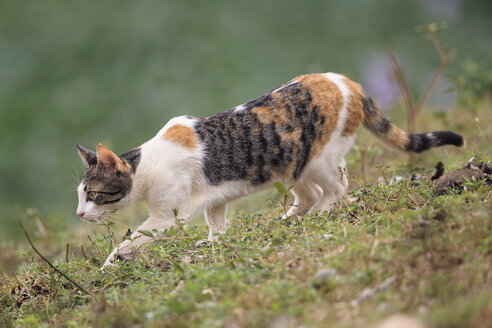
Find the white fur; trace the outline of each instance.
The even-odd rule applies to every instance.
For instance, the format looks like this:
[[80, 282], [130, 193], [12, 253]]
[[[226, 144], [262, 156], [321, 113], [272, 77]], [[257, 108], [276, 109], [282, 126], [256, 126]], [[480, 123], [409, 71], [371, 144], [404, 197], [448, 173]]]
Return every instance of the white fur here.
[[243, 103], [242, 105], [236, 106], [234, 109], [235, 112], [240, 112], [242, 111], [246, 108]]
[[297, 82], [296, 80], [291, 80], [291, 81], [279, 87], [272, 91], [270, 92], [272, 93], [277, 92], [288, 86], [289, 86]]
[[[208, 184], [202, 170], [204, 151], [201, 145], [193, 151], [160, 137], [172, 126], [178, 123], [192, 128], [196, 120], [185, 115], [171, 120], [150, 140], [141, 146], [141, 159], [134, 176], [131, 192], [117, 205], [120, 207], [141, 200], [147, 200], [149, 211], [149, 217], [130, 238], [134, 241], [126, 240], [112, 252], [104, 265], [111, 265], [118, 254], [128, 253], [152, 241], [149, 237], [141, 235], [138, 230], [166, 229], [176, 224], [173, 209], [179, 209], [178, 217], [187, 221], [199, 211], [204, 211], [206, 220], [210, 230], [209, 239], [214, 239], [217, 233], [226, 233], [226, 204], [230, 201], [272, 186], [275, 181], [254, 187], [247, 181], [228, 181], [216, 186]], [[347, 114], [347, 105], [350, 92], [344, 82], [344, 76], [328, 72], [325, 77], [336, 84], [344, 96], [343, 108], [340, 113], [336, 128], [322, 152], [306, 166], [300, 178], [296, 181], [289, 179], [280, 181], [288, 185], [293, 185], [294, 203], [286, 215], [304, 214], [313, 207], [323, 211], [329, 211], [335, 202], [344, 196], [348, 184], [345, 172], [345, 155], [353, 143], [354, 136], [343, 138], [342, 134]], [[98, 223], [101, 216], [114, 209], [110, 207], [98, 208], [91, 202], [85, 202], [85, 194], [82, 183], [78, 188], [79, 198], [78, 213], [85, 212], [84, 219]], [[234, 110], [243, 110], [245, 106], [241, 105]]]

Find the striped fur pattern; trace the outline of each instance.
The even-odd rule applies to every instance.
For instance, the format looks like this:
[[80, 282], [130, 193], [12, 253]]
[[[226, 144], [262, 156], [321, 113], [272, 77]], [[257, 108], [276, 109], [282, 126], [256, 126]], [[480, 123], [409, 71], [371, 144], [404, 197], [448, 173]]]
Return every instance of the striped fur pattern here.
[[378, 107], [370, 97], [362, 96], [364, 118], [363, 125], [371, 132], [381, 139], [385, 143], [390, 146], [397, 149], [406, 151], [419, 153], [430, 149], [431, 148], [446, 145], [453, 145], [459, 147], [465, 146], [464, 139], [458, 134], [448, 131], [438, 131], [419, 134], [408, 134], [404, 131], [393, 124], [386, 118]]
[[[442, 131], [419, 134], [408, 134], [391, 123], [372, 100], [364, 92], [360, 85], [339, 74], [327, 73], [300, 76], [252, 101], [207, 118], [184, 116], [172, 119], [148, 142], [118, 157], [101, 144], [95, 153], [78, 145], [79, 154], [88, 168], [78, 188], [79, 200], [77, 214], [87, 221], [101, 222], [106, 214], [140, 200], [148, 201], [150, 216], [137, 230], [165, 229], [175, 224], [173, 209], [178, 209], [180, 218], [189, 219], [199, 211], [203, 211], [210, 230], [209, 238], [213, 239], [219, 233], [224, 233], [226, 225], [225, 216], [227, 203], [242, 196], [271, 187], [276, 181], [293, 187], [294, 202], [286, 215], [302, 215], [309, 210], [330, 211], [334, 203], [344, 196], [348, 185], [344, 157], [353, 143], [357, 129], [361, 123], [371, 132], [389, 146], [405, 151], [420, 152], [431, 148], [448, 144], [462, 146], [464, 142], [462, 137], [452, 132]], [[119, 254], [130, 253], [132, 248], [149, 242], [148, 237], [137, 232], [132, 235], [133, 241], [127, 240], [112, 252], [105, 264], [110, 265]]]

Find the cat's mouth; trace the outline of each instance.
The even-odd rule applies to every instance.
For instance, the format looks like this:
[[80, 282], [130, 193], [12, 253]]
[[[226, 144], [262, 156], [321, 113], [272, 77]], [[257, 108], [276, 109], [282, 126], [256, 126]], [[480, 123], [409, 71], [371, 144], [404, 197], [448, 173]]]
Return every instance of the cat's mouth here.
[[87, 214], [79, 215], [83, 221], [89, 222], [90, 223], [94, 223], [98, 224], [103, 223], [106, 221], [105, 217], [108, 213], [112, 213], [116, 211], [117, 210], [114, 210], [110, 211], [105, 211], [101, 213], [97, 213], [90, 215], [92, 214]]
[[82, 220], [86, 222], [93, 223], [101, 223], [103, 221], [103, 217], [96, 218], [92, 217], [81, 217]]

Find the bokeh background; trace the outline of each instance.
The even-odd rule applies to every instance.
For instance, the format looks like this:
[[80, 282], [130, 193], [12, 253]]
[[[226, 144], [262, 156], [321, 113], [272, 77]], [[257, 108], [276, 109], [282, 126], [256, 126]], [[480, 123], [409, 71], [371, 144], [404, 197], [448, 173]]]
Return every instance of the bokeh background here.
[[[415, 30], [416, 25], [445, 21], [449, 27], [438, 34], [442, 43], [458, 52], [425, 110], [444, 113], [459, 105], [453, 83], [457, 76], [468, 83], [466, 88], [479, 98], [485, 92], [490, 76], [492, 45], [492, 2], [488, 0], [344, 1], [298, 1], [292, 0], [254, 1], [79, 1], [52, 0], [48, 1], [0, 1], [0, 239], [12, 240], [20, 235], [15, 219], [42, 215], [65, 227], [79, 227], [79, 218], [75, 216], [77, 178], [84, 173], [75, 149], [76, 142], [93, 149], [101, 141], [119, 154], [148, 140], [172, 117], [185, 114], [207, 116], [250, 100], [300, 74], [327, 71], [341, 72], [358, 81], [378, 100], [393, 120], [403, 114], [398, 86], [392, 79], [392, 72], [385, 50], [392, 49], [403, 67], [413, 96], [421, 95], [440, 61], [431, 44], [423, 42]], [[464, 104], [465, 110], [474, 110], [471, 105]]]

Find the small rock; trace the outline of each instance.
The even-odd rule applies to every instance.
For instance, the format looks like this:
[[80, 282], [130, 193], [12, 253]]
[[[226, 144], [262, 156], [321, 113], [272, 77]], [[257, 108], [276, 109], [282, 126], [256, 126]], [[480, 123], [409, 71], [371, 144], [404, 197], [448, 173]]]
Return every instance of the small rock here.
[[329, 268], [325, 268], [320, 270], [314, 275], [313, 279], [316, 280], [324, 280], [337, 276], [337, 272], [335, 269]]
[[416, 182], [422, 180], [423, 176], [423, 174], [419, 172], [417, 173], [412, 174], [411, 179], [412, 182]]
[[394, 313], [396, 310], [395, 306], [393, 304], [389, 304], [385, 302], [382, 302], [382, 303], [378, 305], [378, 311], [383, 312], [390, 313]]
[[312, 280], [312, 284], [314, 288], [318, 289], [320, 291], [328, 292], [334, 290], [338, 283], [338, 275], [335, 269], [329, 268], [325, 268], [318, 271], [314, 276]]
[[453, 189], [461, 191], [463, 190], [463, 184], [465, 181], [464, 177], [469, 180], [481, 180], [486, 179], [485, 184], [492, 185], [492, 165], [488, 162], [483, 162], [477, 157], [473, 157], [463, 164], [461, 169], [456, 170], [443, 175], [442, 174], [444, 170], [442, 162], [438, 162], [436, 166], [436, 171], [430, 179], [434, 181], [437, 194], [442, 195]]
[[465, 182], [464, 177], [471, 180], [472, 179], [479, 180], [483, 179], [487, 177], [481, 170], [473, 168], [465, 168], [454, 171], [448, 173], [438, 179], [435, 186], [436, 192], [440, 195], [444, 194], [450, 190], [448, 189], [458, 189], [462, 190], [462, 184]]
[[283, 328], [298, 327], [297, 323], [295, 319], [291, 317], [283, 315], [282, 315], [274, 318], [271, 324], [271, 327], [276, 328]]
[[380, 328], [424, 328], [423, 324], [418, 320], [414, 318], [405, 315], [397, 314], [391, 316], [375, 327]]

